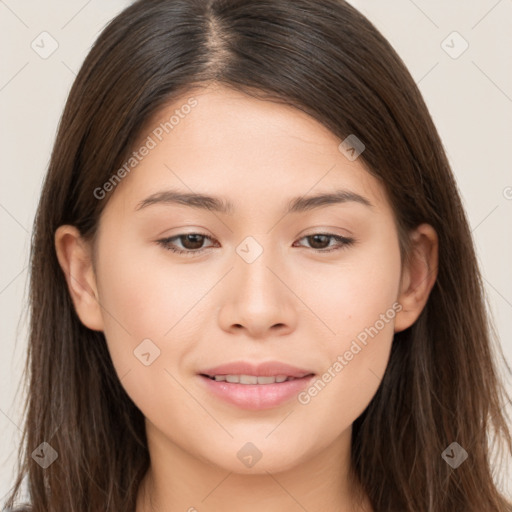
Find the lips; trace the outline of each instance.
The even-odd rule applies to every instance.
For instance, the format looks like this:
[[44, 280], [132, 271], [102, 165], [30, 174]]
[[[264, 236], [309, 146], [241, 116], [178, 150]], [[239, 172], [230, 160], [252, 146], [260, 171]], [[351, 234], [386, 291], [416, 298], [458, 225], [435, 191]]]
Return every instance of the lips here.
[[202, 370], [198, 375], [202, 386], [211, 394], [237, 407], [252, 410], [260, 410], [276, 408], [290, 401], [310, 383], [315, 374], [309, 370], [278, 362], [269, 362], [257, 364], [253, 364], [246, 362], [235, 362]]
[[[266, 382], [255, 382], [254, 379], [240, 379], [240, 377], [274, 377], [276, 382], [294, 379], [299, 379], [315, 373], [310, 370], [303, 369], [283, 363], [273, 361], [256, 364], [241, 361], [226, 364], [206, 369], [199, 372], [202, 375], [217, 380], [231, 381], [226, 377], [231, 377], [233, 382], [239, 382], [243, 384], [255, 384], [259, 383], [263, 384]], [[233, 379], [239, 377], [238, 381]]]
[[265, 376], [247, 375], [243, 374], [239, 375], [230, 374], [226, 375], [221, 375], [207, 376], [215, 381], [220, 382], [237, 383], [246, 385], [255, 384], [271, 384], [280, 383], [291, 380], [296, 379], [293, 377], [289, 377], [284, 375], [274, 376]]

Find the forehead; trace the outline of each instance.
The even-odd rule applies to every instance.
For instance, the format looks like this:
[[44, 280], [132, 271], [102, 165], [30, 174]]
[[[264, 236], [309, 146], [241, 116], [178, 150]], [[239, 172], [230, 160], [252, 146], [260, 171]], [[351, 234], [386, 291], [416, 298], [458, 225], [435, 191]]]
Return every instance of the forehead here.
[[111, 199], [115, 202], [119, 199], [134, 208], [146, 197], [169, 188], [181, 190], [188, 193], [200, 193], [227, 198], [234, 211], [245, 206], [257, 209], [285, 199], [323, 191], [348, 190], [368, 198], [379, 207], [388, 207], [382, 185], [367, 170], [361, 159], [349, 160], [339, 148], [341, 140], [320, 123], [303, 112], [288, 105], [259, 99], [218, 85], [189, 90], [160, 109], [144, 126], [133, 149], [139, 156], [134, 157]]

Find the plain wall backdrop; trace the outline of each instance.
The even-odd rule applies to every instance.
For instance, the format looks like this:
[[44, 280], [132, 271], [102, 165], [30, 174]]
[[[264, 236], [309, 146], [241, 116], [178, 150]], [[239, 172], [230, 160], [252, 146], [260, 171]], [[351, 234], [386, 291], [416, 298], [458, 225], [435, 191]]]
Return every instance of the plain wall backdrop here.
[[[388, 39], [403, 59], [422, 92], [444, 144], [462, 196], [473, 234], [492, 313], [506, 359], [512, 367], [512, 70], [512, 0], [476, 0], [464, 2], [453, 0], [351, 0], [352, 4], [368, 17]], [[0, 256], [0, 312], [1, 316], [0, 399], [0, 504], [11, 486], [20, 434], [22, 391], [17, 392], [26, 350], [27, 318], [22, 315], [27, 299], [28, 258], [32, 223], [58, 124], [69, 89], [89, 49], [107, 22], [131, 2], [124, 0], [46, 0], [0, 0], [0, 113], [1, 117], [0, 210], [1, 243]], [[504, 481], [503, 472], [496, 468], [497, 483], [512, 498], [511, 484]], [[512, 394], [512, 384], [509, 380], [507, 387]], [[510, 415], [512, 406], [504, 403]]]

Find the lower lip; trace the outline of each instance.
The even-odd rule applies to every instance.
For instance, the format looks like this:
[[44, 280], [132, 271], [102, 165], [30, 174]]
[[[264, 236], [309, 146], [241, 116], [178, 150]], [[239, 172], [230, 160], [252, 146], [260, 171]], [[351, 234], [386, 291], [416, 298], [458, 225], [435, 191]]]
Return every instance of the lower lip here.
[[200, 375], [201, 379], [212, 393], [221, 398], [227, 402], [244, 409], [257, 410], [262, 410], [276, 407], [284, 403], [301, 392], [304, 388], [308, 386], [315, 375], [312, 375], [297, 379], [280, 383], [268, 384], [251, 384], [229, 383], [225, 381], [216, 381], [207, 377]]

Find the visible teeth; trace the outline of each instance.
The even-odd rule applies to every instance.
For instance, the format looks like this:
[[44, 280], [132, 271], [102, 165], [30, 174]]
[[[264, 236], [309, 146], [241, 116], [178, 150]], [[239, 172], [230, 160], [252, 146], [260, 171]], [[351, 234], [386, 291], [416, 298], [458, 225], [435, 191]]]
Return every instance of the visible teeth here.
[[239, 378], [239, 382], [242, 384], [258, 384], [258, 378], [257, 376], [247, 375], [240, 375]]
[[[276, 378], [277, 377], [269, 376], [258, 376], [257, 378], [258, 384], [272, 384], [276, 382], [278, 382]], [[281, 382], [283, 381], [278, 381]]]
[[288, 380], [294, 380], [294, 377], [288, 377], [284, 375], [274, 376], [263, 376], [241, 375], [216, 375], [213, 377], [215, 381], [225, 381], [229, 383], [252, 384], [268, 384], [281, 383]]

